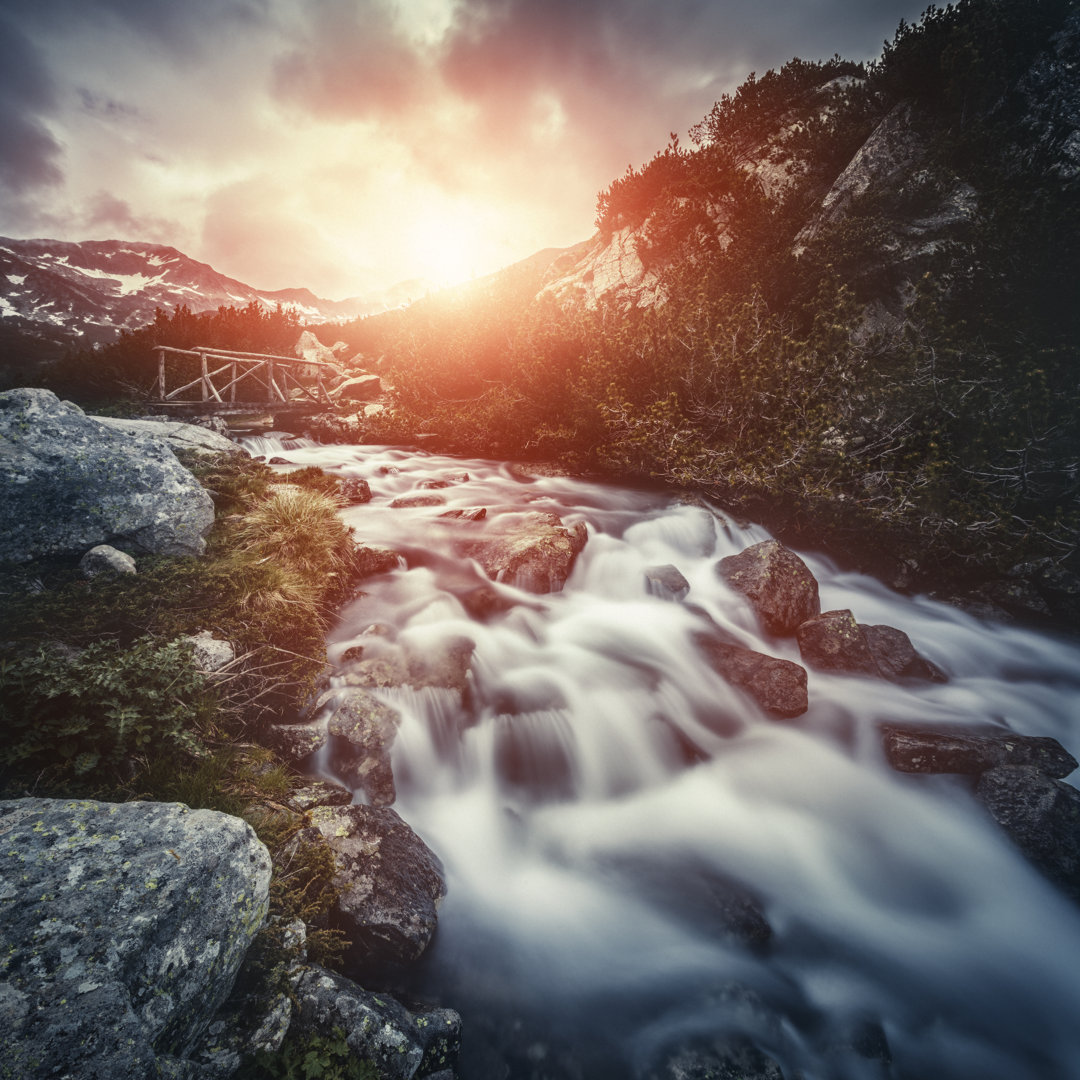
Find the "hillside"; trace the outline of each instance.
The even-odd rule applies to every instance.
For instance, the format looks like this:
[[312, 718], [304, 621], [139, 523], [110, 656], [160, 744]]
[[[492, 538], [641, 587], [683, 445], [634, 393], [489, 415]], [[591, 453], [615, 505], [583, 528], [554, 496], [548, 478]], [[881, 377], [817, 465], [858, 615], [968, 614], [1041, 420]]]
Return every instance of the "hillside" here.
[[924, 570], [981, 576], [1041, 558], [1047, 574], [1076, 560], [1080, 439], [1075, 281], [1080, 277], [1080, 13], [1068, 0], [964, 0], [900, 28], [875, 64], [794, 60], [723, 97], [692, 131], [599, 193], [596, 236], [540, 273], [507, 276], [465, 296], [433, 298], [341, 331], [356, 347], [386, 355], [398, 393], [397, 424], [359, 425], [356, 435], [385, 439], [422, 429], [462, 452], [546, 458], [623, 477], [649, 477], [693, 488], [865, 564], [885, 559], [898, 579], [917, 581]]
[[138, 328], [152, 321], [158, 308], [168, 311], [183, 305], [196, 312], [245, 306], [253, 302], [272, 310], [279, 306], [296, 314], [302, 322], [334, 322], [382, 311], [423, 295], [428, 289], [423, 281], [403, 282], [380, 294], [337, 301], [322, 299], [306, 289], [262, 290], [229, 277], [169, 246], [115, 240], [71, 243], [45, 239], [21, 240], [0, 237], [0, 365], [55, 358], [70, 348], [112, 342], [121, 330]]

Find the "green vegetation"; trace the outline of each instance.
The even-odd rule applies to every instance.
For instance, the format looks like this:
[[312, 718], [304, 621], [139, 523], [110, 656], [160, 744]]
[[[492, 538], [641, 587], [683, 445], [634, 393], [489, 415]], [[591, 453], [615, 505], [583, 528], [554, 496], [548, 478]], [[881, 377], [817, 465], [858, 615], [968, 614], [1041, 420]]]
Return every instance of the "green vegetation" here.
[[274, 1055], [261, 1051], [257, 1056], [255, 1065], [236, 1074], [241, 1080], [260, 1080], [264, 1077], [274, 1080], [378, 1080], [380, 1073], [373, 1064], [355, 1058], [346, 1043], [346, 1033], [340, 1028], [335, 1027], [330, 1038], [313, 1033], [303, 1038], [288, 1037], [280, 1052]]
[[[1080, 522], [1080, 385], [1077, 380], [1080, 307], [1070, 295], [1080, 277], [1080, 199], [1063, 150], [1071, 133], [1067, 111], [1052, 104], [1067, 90], [1046, 55], [1074, 0], [961, 0], [900, 28], [875, 64], [794, 61], [725, 95], [692, 131], [690, 149], [673, 136], [667, 148], [599, 193], [599, 243], [626, 229], [662, 303], [637, 307], [624, 295], [602, 296], [594, 308], [540, 291], [539, 277], [505, 277], [427, 299], [409, 308], [334, 331], [357, 348], [383, 357], [397, 407], [373, 421], [358, 420], [346, 437], [390, 441], [429, 431], [450, 451], [549, 459], [622, 478], [655, 479], [699, 489], [739, 511], [806, 533], [837, 551], [884, 552], [953, 575], [992, 573], [1034, 556], [1075, 563]], [[821, 215], [822, 199], [856, 152], [878, 127], [899, 164], [879, 185], [854, 190], [838, 212]]]

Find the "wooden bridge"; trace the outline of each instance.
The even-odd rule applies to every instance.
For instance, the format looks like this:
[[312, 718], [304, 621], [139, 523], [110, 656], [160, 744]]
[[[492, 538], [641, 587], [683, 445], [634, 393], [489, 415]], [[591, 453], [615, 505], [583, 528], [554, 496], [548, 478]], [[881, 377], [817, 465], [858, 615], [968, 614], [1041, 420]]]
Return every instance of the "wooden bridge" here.
[[[151, 397], [158, 406], [168, 406], [191, 412], [234, 412], [276, 406], [294, 407], [312, 403], [325, 407], [334, 405], [324, 379], [340, 374], [337, 368], [325, 362], [196, 346], [190, 351], [159, 345], [155, 350], [158, 366], [157, 377], [151, 389]], [[194, 370], [200, 370], [197, 376], [170, 390], [168, 384], [190, 376]]]

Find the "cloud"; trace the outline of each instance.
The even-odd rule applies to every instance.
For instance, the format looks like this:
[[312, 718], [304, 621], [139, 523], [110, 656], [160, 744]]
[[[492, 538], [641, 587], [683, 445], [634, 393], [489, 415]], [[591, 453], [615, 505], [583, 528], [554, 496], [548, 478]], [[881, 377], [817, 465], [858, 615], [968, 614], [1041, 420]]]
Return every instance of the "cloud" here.
[[95, 236], [104, 232], [104, 238], [114, 238], [156, 242], [164, 242], [175, 236], [182, 229], [179, 223], [155, 215], [139, 214], [134, 211], [129, 202], [104, 191], [100, 191], [89, 200], [82, 211], [83, 227], [88, 236]]
[[63, 177], [58, 163], [63, 151], [43, 122], [43, 118], [56, 109], [55, 86], [38, 51], [20, 30], [0, 16], [0, 182], [12, 193], [23, 193], [40, 185], [57, 184]]

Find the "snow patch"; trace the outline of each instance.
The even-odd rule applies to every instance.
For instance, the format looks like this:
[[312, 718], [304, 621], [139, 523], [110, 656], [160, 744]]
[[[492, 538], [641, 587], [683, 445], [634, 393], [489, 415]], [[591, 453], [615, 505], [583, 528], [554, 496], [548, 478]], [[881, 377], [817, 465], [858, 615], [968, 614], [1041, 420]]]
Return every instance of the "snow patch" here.
[[17, 316], [19, 313], [9, 301], [5, 297], [0, 297], [0, 318], [5, 318], [11, 316]]
[[118, 295], [123, 296], [142, 291], [152, 285], [159, 284], [164, 280], [164, 274], [151, 278], [141, 274], [120, 274], [113, 272], [87, 268], [80, 271], [85, 275], [92, 278], [106, 280], [116, 283]]
[[8, 274], [6, 277], [9, 282], [15, 285], [21, 285], [25, 282], [27, 275]]

